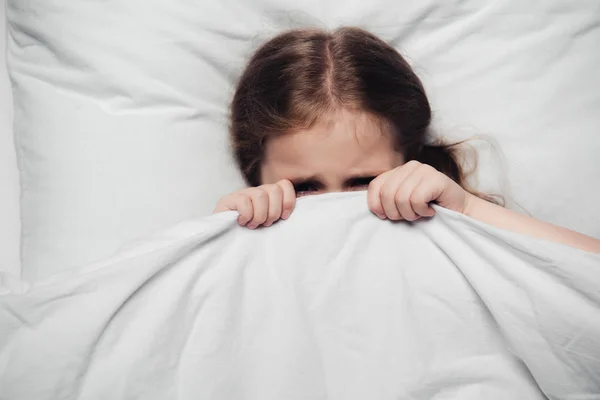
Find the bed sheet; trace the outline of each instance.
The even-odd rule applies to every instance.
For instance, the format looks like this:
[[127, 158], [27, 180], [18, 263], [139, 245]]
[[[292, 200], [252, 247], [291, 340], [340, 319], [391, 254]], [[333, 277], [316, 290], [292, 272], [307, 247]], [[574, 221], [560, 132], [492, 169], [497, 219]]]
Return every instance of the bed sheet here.
[[20, 238], [19, 178], [14, 144], [12, 123], [13, 117], [12, 93], [6, 63], [6, 46], [5, 0], [0, 0], [0, 271], [8, 272], [15, 275], [20, 275], [19, 243]]

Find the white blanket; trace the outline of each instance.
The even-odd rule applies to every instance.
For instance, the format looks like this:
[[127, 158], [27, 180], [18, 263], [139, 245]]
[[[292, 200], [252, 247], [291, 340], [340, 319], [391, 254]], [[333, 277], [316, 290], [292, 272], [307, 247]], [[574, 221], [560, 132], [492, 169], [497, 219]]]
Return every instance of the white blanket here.
[[501, 231], [440, 208], [433, 220], [414, 223], [382, 221], [369, 213], [363, 192], [302, 198], [290, 220], [254, 232], [237, 226], [233, 212], [189, 222], [124, 249], [112, 259], [31, 285], [4, 280], [4, 294], [0, 296], [0, 400], [38, 399], [198, 399], [202, 400], [415, 399], [600, 399], [600, 257], [570, 248]]

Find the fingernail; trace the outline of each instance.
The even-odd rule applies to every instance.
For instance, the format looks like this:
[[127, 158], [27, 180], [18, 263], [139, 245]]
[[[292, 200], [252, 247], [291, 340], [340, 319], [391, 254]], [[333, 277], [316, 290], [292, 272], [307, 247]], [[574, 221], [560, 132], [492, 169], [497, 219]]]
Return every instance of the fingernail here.
[[387, 219], [386, 218], [386, 215], [384, 214], [376, 214], [377, 216], [378, 217], [383, 220]]
[[281, 218], [282, 219], [288, 219], [291, 214], [291, 212], [287, 211], [286, 211], [282, 213]]

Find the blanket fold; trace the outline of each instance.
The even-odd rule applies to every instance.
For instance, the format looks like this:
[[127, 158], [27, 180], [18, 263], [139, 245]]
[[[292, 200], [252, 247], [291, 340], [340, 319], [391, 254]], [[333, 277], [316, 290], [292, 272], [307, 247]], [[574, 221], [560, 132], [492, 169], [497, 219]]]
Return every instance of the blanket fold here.
[[2, 279], [0, 294], [0, 399], [207, 399], [215, 400], [322, 399], [600, 399], [600, 256], [500, 230], [439, 207], [433, 219], [414, 223], [382, 221], [369, 213], [364, 192], [316, 196], [300, 200], [291, 218], [255, 232], [237, 226], [235, 213], [225, 213], [181, 224], [172, 229], [128, 246], [110, 259], [31, 284]]

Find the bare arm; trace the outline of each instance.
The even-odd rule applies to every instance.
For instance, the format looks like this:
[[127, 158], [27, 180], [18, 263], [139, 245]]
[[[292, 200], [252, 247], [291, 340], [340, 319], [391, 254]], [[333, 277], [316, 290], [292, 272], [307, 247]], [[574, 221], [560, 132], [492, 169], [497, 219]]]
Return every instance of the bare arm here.
[[479, 221], [507, 230], [532, 236], [577, 248], [583, 250], [600, 254], [600, 240], [560, 227], [541, 221], [491, 203], [471, 195], [465, 208], [464, 214]]
[[433, 201], [445, 208], [462, 213], [472, 218], [499, 228], [551, 241], [594, 253], [600, 254], [600, 240], [523, 215], [488, 202], [469, 193], [449, 177], [430, 166], [414, 160], [381, 174], [368, 185], [368, 202], [370, 210], [379, 217], [385, 219], [414, 221], [420, 218], [433, 216], [435, 212], [429, 204]]

